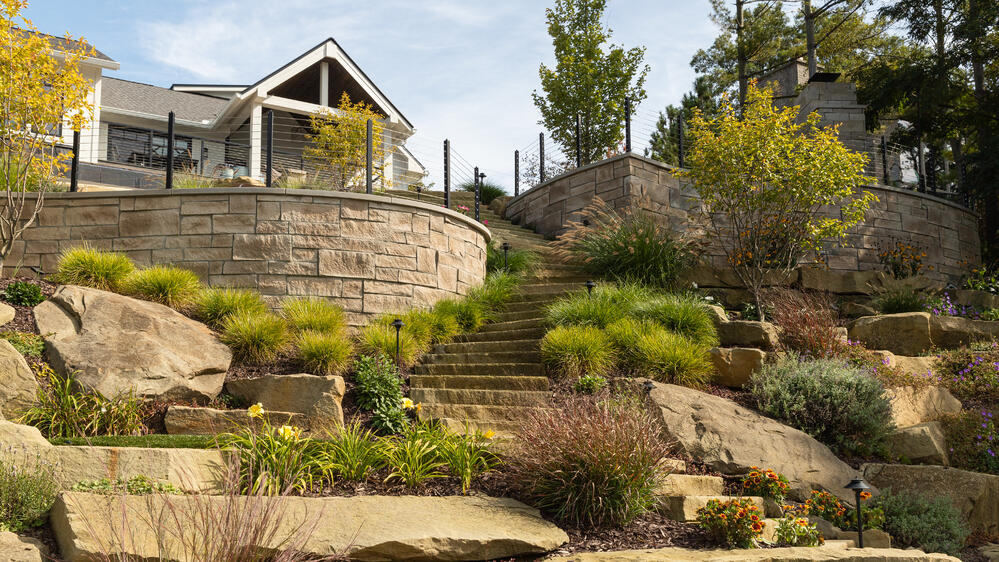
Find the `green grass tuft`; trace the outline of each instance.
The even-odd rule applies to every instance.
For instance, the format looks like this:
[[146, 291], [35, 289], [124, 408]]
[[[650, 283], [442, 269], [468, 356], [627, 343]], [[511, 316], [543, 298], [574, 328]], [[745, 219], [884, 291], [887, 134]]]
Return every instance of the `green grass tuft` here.
[[558, 326], [547, 333], [541, 341], [541, 354], [544, 362], [552, 372], [561, 377], [576, 378], [585, 375], [604, 375], [614, 366], [614, 350], [607, 336], [599, 329], [589, 326]]
[[692, 341], [680, 335], [668, 331], [658, 332], [653, 332], [639, 336], [634, 347], [634, 359], [636, 371], [644, 376], [663, 382], [691, 387], [701, 387], [709, 381], [715, 371], [706, 346]]
[[[397, 333], [394, 327], [377, 324], [371, 324], [360, 330], [359, 337], [359, 349], [364, 353], [375, 355], [380, 354], [393, 359], [396, 357], [396, 339]], [[399, 366], [411, 366], [419, 356], [426, 350], [415, 337], [403, 329], [399, 333]]]
[[346, 327], [346, 323], [343, 308], [327, 300], [318, 298], [293, 298], [285, 300], [282, 306], [282, 314], [292, 328], [297, 331], [314, 331], [332, 334], [342, 334]]
[[116, 291], [120, 289], [125, 281], [135, 270], [135, 266], [127, 256], [121, 253], [105, 251], [85, 246], [65, 250], [60, 257], [53, 279], [58, 283], [69, 285], [76, 285], [109, 291]]
[[163, 265], [159, 265], [136, 271], [124, 280], [123, 291], [132, 296], [166, 305], [172, 308], [183, 310], [189, 308], [196, 300], [202, 289], [198, 276], [192, 271], [176, 267]]
[[325, 376], [342, 374], [350, 364], [350, 360], [353, 354], [353, 343], [341, 333], [335, 333], [306, 330], [299, 334], [297, 343], [299, 354], [306, 370], [312, 374]]
[[718, 334], [711, 313], [704, 302], [693, 296], [673, 294], [637, 303], [632, 312], [633, 316], [639, 319], [655, 321], [662, 325], [669, 330], [684, 336], [696, 342], [710, 347], [718, 345]]
[[238, 312], [249, 313], [267, 313], [268, 307], [257, 291], [229, 288], [208, 288], [199, 295], [196, 304], [196, 314], [205, 324], [215, 329], [219, 329], [228, 317]]
[[240, 360], [261, 363], [273, 360], [286, 349], [290, 341], [289, 333], [285, 319], [270, 313], [265, 313], [241, 311], [228, 316], [223, 323], [220, 340], [231, 348], [235, 356]]

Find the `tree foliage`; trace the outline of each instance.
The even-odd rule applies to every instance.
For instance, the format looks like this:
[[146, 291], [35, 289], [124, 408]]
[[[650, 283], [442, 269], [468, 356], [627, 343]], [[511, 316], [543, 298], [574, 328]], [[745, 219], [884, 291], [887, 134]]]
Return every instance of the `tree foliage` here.
[[4, 20], [0, 29], [0, 185], [5, 191], [0, 210], [0, 267], [10, 253], [13, 245], [25, 229], [34, 224], [44, 204], [44, 193], [51, 188], [55, 174], [63, 172], [73, 155], [56, 151], [63, 125], [78, 130], [91, 119], [92, 107], [88, 98], [92, 86], [80, 71], [80, 63], [92, 53], [87, 43], [66, 36], [66, 43], [55, 50], [51, 37], [37, 33], [31, 22], [21, 15], [28, 3], [23, 0], [0, 0], [0, 11]]
[[679, 153], [680, 149], [679, 140], [682, 134], [685, 148], [689, 146], [687, 127], [679, 125], [681, 119], [684, 124], [688, 124], [693, 116], [695, 109], [706, 115], [715, 115], [719, 109], [718, 97], [720, 93], [714, 90], [711, 82], [704, 76], [700, 76], [695, 79], [694, 89], [683, 96], [680, 107], [670, 104], [660, 114], [654, 129], [649, 138], [649, 145], [645, 150], [645, 156], [652, 158], [671, 165], [680, 165]]
[[366, 166], [367, 120], [373, 121], [373, 163], [384, 160], [385, 150], [382, 140], [384, 131], [383, 116], [372, 106], [362, 101], [352, 102], [348, 94], [343, 92], [335, 111], [323, 110], [312, 115], [310, 119], [312, 132], [307, 138], [310, 143], [303, 152], [305, 156], [317, 169], [323, 178], [331, 182], [331, 189], [339, 191], [346, 191], [364, 175]]
[[[717, 117], [705, 117], [698, 112], [692, 119], [690, 133], [693, 142], [687, 156], [690, 168], [683, 172], [699, 195], [708, 235], [725, 256], [738, 277], [753, 294], [762, 318], [761, 294], [765, 282], [775, 273], [788, 273], [805, 253], [819, 251], [824, 245], [842, 239], [849, 229], [861, 221], [875, 196], [857, 189], [868, 181], [862, 174], [867, 156], [849, 151], [837, 138], [837, 127], [819, 127], [819, 114], [812, 112], [804, 122], [797, 122], [798, 106], [777, 109], [771, 102], [772, 91], [750, 85], [741, 119], [732, 103], [726, 101]], [[842, 211], [839, 217], [822, 215], [819, 210], [825, 205], [839, 205]]]
[[544, 125], [566, 155], [574, 155], [576, 148], [575, 133], [577, 114], [581, 121], [581, 151], [583, 164], [601, 159], [617, 148], [624, 136], [624, 99], [630, 97], [633, 111], [646, 96], [644, 84], [649, 67], [643, 64], [644, 47], [627, 48], [607, 43], [613, 33], [601, 23], [607, 0], [555, 0], [555, 6], [546, 10], [549, 34], [552, 38], [556, 64], [554, 69], [542, 64], [539, 71], [542, 93], [535, 91], [532, 97], [542, 116], [540, 124]]

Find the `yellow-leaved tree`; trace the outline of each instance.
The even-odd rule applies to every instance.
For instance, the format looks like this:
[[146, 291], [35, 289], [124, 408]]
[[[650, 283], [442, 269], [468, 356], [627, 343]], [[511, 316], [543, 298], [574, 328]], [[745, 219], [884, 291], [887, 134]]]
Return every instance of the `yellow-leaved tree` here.
[[[762, 321], [766, 316], [761, 296], [765, 283], [786, 279], [802, 258], [844, 238], [850, 228], [861, 222], [876, 196], [859, 188], [873, 180], [862, 175], [867, 156], [849, 151], [838, 139], [838, 126], [824, 127], [819, 125], [820, 116], [814, 112], [799, 122], [797, 106], [778, 108], [772, 103], [772, 92], [752, 85], [748, 90], [746, 104], [741, 117], [731, 102], [726, 102], [717, 116], [707, 117], [696, 113], [690, 124], [691, 146], [686, 159], [687, 169], [684, 173], [700, 197], [702, 216], [709, 238], [722, 251], [739, 279], [752, 294]], [[830, 215], [822, 212], [824, 206], [837, 206], [841, 212]]]
[[28, 3], [23, 0], [0, 0], [3, 22], [0, 28], [0, 129], [0, 187], [4, 192], [0, 214], [0, 269], [24, 230], [35, 222], [44, 204], [44, 194], [53, 185], [55, 175], [64, 171], [73, 155], [56, 149], [62, 125], [78, 131], [92, 116], [92, 107], [88, 100], [91, 84], [81, 73], [80, 64], [92, 51], [83, 41], [74, 41], [70, 36], [57, 44], [52, 37], [37, 33], [31, 22], [21, 15]]
[[317, 168], [321, 176], [331, 182], [331, 189], [341, 191], [347, 191], [353, 186], [363, 186], [366, 162], [367, 122], [370, 118], [373, 123], [373, 166], [384, 160], [384, 145], [382, 141], [384, 128], [382, 121], [384, 117], [371, 106], [363, 101], [353, 103], [348, 94], [344, 91], [335, 111], [323, 110], [311, 116], [311, 124], [312, 134], [307, 136], [310, 143], [304, 151], [306, 159]]

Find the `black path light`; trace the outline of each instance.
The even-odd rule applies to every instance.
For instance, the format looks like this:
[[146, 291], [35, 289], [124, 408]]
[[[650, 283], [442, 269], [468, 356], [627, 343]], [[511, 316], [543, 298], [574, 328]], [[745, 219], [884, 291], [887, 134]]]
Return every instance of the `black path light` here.
[[395, 357], [397, 366], [399, 364], [400, 352], [400, 334], [401, 328], [406, 324], [398, 318], [396, 318], [391, 324], [396, 330], [396, 352]]
[[863, 533], [862, 496], [870, 487], [859, 475], [844, 487], [855, 492], [855, 497], [857, 518], [858, 544], [859, 548], [864, 548]]
[[508, 242], [504, 241], [501, 247], [504, 254], [504, 270], [509, 271], [508, 260], [508, 253], [511, 248], [511, 246]]
[[591, 296], [592, 294], [593, 289], [596, 285], [595, 281], [589, 280], [585, 282], [585, 288], [586, 286], [588, 292], [588, 296]]

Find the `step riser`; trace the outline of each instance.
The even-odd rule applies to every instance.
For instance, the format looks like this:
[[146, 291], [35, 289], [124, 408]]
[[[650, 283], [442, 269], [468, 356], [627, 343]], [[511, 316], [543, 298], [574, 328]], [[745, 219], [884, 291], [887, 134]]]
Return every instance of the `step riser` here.
[[549, 385], [547, 377], [519, 376], [480, 376], [458, 375], [410, 375], [410, 389], [462, 389], [492, 391], [512, 390], [533, 391], [549, 391]]
[[488, 405], [515, 407], [539, 407], [547, 405], [550, 400], [550, 393], [544, 392], [518, 391], [508, 391], [457, 389], [410, 389], [410, 398], [416, 403], [435, 404]]
[[[516, 318], [512, 320], [504, 320], [496, 323], [483, 325], [480, 329], [479, 333], [540, 327], [541, 326], [540, 315], [539, 317], [522, 319]], [[525, 314], [525, 312], [519, 312], [511, 313], [507, 312], [500, 315], [502, 317], [513, 314]]]
[[528, 414], [528, 408], [481, 405], [447, 404], [424, 404], [420, 413], [420, 419], [434, 419], [447, 418], [462, 421], [466, 420], [475, 421], [488, 421], [521, 423]]
[[540, 339], [544, 334], [544, 329], [526, 329], [524, 330], [519, 330], [501, 331], [471, 334], [463, 335], [458, 338], [464, 342], [500, 342], [513, 340], [534, 339]]
[[433, 350], [435, 354], [464, 353], [477, 353], [510, 352], [525, 351], [523, 352], [537, 351], [539, 348], [539, 343], [537, 339], [526, 339], [524, 340], [517, 340], [486, 342], [455, 343], [445, 344], [435, 346]]
[[504, 363], [540, 363], [541, 357], [539, 352], [525, 351], [499, 351], [490, 353], [457, 353], [435, 354], [425, 356], [421, 359], [421, 363], [426, 365], [463, 364]]
[[414, 367], [414, 374], [441, 375], [502, 375], [525, 376], [540, 376], [544, 374], [541, 364], [490, 364], [419, 364]]

